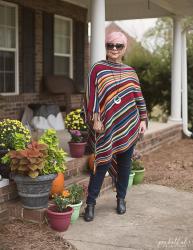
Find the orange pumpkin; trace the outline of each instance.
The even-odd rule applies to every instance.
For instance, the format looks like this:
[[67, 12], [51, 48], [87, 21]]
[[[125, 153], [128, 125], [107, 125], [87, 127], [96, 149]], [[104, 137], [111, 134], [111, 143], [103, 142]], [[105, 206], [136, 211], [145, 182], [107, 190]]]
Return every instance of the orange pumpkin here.
[[95, 158], [94, 154], [91, 154], [90, 158], [89, 156], [88, 164], [90, 169], [93, 170], [94, 168], [94, 162]]
[[53, 180], [50, 193], [52, 194], [50, 195], [58, 194], [62, 194], [62, 193], [64, 189], [64, 173], [58, 173], [58, 174], [54, 180]]

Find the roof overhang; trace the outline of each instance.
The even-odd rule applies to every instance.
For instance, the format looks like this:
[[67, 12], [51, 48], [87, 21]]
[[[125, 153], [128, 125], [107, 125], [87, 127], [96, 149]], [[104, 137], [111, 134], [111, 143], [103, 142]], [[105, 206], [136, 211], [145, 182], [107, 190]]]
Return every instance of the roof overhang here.
[[[121, 20], [133, 19], [150, 18], [154, 18], [158, 17], [178, 15], [179, 16], [193, 16], [193, 0], [137, 0], [105, 0], [106, 8], [106, 21]], [[90, 9], [90, 2], [93, 0], [62, 0], [88, 9], [88, 14]]]

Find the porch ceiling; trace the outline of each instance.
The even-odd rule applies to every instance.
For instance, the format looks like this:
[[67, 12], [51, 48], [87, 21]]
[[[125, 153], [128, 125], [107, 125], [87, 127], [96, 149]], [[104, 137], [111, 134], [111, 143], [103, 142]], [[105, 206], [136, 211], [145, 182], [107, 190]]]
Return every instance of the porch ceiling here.
[[[149, 0], [151, 1], [145, 0], [106, 0], [106, 20], [121, 20], [128, 19], [149, 18], [167, 16], [176, 15], [185, 16], [189, 16], [193, 15], [193, 0]], [[69, 2], [89, 9], [90, 2], [91, 0], [61, 0], [64, 1]]]

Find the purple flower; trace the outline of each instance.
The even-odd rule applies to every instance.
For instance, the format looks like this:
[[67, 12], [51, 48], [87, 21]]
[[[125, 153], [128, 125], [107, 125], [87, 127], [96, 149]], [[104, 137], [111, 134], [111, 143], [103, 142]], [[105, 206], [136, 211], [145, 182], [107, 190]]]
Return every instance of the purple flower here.
[[71, 141], [74, 142], [82, 142], [83, 138], [81, 132], [78, 130], [70, 130], [71, 138], [72, 136]]

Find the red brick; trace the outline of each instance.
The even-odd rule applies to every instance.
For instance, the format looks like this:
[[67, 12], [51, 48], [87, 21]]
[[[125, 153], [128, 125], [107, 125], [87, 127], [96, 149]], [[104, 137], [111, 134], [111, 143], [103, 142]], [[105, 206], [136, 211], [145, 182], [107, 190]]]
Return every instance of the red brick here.
[[9, 215], [8, 210], [2, 210], [4, 211], [0, 211], [0, 224], [4, 222], [7, 222], [8, 218], [9, 220]]
[[25, 209], [24, 207], [23, 212], [23, 219], [29, 221], [39, 223], [43, 223], [45, 219], [45, 209], [41, 209], [35, 210]]

